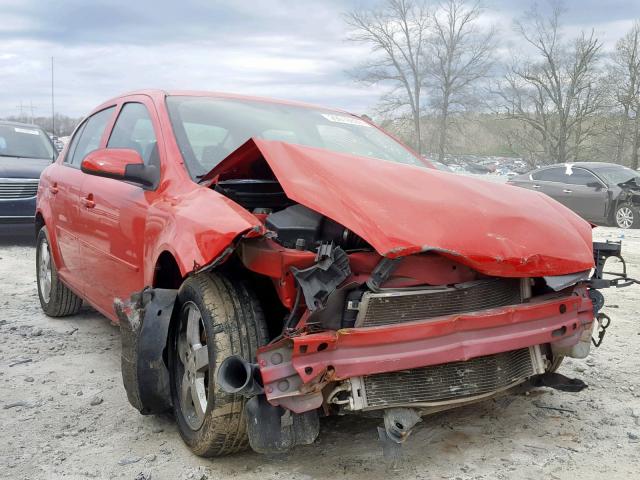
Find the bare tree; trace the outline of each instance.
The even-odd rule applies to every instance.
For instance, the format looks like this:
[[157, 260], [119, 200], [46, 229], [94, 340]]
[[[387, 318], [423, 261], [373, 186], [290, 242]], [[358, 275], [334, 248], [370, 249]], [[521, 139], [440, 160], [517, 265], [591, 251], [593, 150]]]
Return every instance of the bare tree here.
[[368, 84], [386, 83], [392, 85], [392, 90], [384, 96], [382, 108], [387, 112], [396, 112], [408, 107], [413, 121], [415, 139], [414, 145], [419, 154], [422, 150], [422, 139], [420, 118], [423, 109], [422, 100], [425, 70], [424, 65], [425, 60], [424, 47], [428, 31], [429, 16], [426, 6], [422, 1], [408, 0], [386, 0], [382, 8], [373, 10], [359, 10], [347, 14], [347, 23], [354, 28], [349, 38], [353, 41], [368, 44], [377, 55], [360, 66], [357, 70], [357, 78]]
[[478, 81], [486, 77], [493, 63], [493, 54], [495, 47], [495, 31], [491, 29], [485, 32], [479, 30], [477, 22], [483, 12], [479, 3], [470, 4], [464, 0], [446, 0], [441, 3], [433, 16], [433, 24], [432, 33], [429, 37], [427, 53], [429, 58], [427, 66], [426, 79], [432, 93], [432, 100], [439, 117], [438, 148], [437, 152], [439, 161], [443, 161], [448, 142], [448, 133], [451, 113], [457, 107], [463, 107], [468, 103], [471, 91]]
[[551, 162], [564, 162], [577, 159], [582, 145], [594, 134], [594, 118], [602, 107], [602, 96], [597, 86], [598, 77], [597, 66], [598, 56], [601, 46], [593, 31], [588, 35], [584, 33], [569, 43], [562, 40], [560, 22], [562, 8], [557, 4], [553, 4], [550, 16], [544, 16], [535, 8], [527, 14], [527, 20], [516, 23], [516, 30], [536, 54], [535, 60], [515, 61], [504, 79], [504, 83], [498, 92], [508, 116], [526, 123], [538, 136], [541, 147], [538, 161]]
[[637, 170], [639, 161], [640, 139], [640, 121], [639, 117], [640, 109], [640, 21], [636, 21], [630, 31], [618, 41], [613, 57], [613, 65], [611, 77], [613, 83], [616, 87], [615, 92], [615, 99], [621, 110], [621, 121], [617, 133], [618, 137], [616, 159], [620, 163], [625, 150], [625, 146], [628, 135], [631, 134], [631, 167]]

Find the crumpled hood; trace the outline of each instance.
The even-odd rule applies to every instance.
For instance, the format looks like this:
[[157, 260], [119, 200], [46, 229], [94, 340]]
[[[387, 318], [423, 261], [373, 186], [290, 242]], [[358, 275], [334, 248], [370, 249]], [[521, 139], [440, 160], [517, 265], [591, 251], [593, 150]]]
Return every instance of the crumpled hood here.
[[289, 198], [323, 214], [361, 236], [382, 255], [390, 257], [402, 256], [424, 251], [435, 251], [488, 275], [517, 277], [567, 274], [587, 270], [593, 267], [591, 225], [567, 208], [541, 193], [440, 171], [276, 141], [250, 139], [206, 175], [204, 179], [241, 178], [256, 170], [256, 165], [264, 158]]

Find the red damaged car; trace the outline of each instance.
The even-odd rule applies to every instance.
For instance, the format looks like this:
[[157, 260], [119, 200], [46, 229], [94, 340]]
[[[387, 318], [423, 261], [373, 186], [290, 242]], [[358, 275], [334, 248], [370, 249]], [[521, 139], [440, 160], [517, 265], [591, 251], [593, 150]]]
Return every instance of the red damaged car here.
[[321, 415], [378, 413], [385, 425], [378, 430], [383, 446], [401, 445], [422, 415], [494, 396], [522, 383], [579, 391], [585, 384], [554, 372], [564, 356], [583, 358], [589, 353], [595, 323], [609, 321], [599, 310], [604, 302], [597, 288], [629, 282], [602, 280], [602, 264], [609, 255], [619, 256], [619, 244], [592, 245], [591, 225], [544, 194], [437, 171], [373, 124], [345, 112], [288, 102], [209, 93], [145, 91], [119, 97], [101, 105], [83, 121], [56, 162], [42, 173], [37, 200], [37, 279], [41, 307], [50, 316], [74, 315], [85, 301], [120, 326], [122, 334], [122, 374], [129, 401], [144, 415], [173, 409], [183, 439], [197, 455], [216, 456], [251, 447], [258, 452], [275, 452], [315, 441]]

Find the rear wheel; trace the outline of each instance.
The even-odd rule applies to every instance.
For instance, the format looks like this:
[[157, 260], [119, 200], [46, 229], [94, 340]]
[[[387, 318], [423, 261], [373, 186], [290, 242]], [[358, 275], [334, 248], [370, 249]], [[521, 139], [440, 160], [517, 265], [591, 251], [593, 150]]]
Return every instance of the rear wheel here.
[[206, 457], [225, 455], [246, 449], [248, 445], [244, 412], [245, 399], [241, 396], [228, 394], [221, 390], [215, 382], [217, 366], [229, 355], [239, 355], [250, 361], [254, 360], [257, 347], [266, 342], [267, 336], [263, 314], [255, 296], [245, 284], [216, 274], [199, 274], [188, 279], [182, 284], [178, 297], [180, 311], [171, 331], [169, 354], [172, 399], [174, 412], [181, 436], [185, 442], [195, 454]]
[[65, 285], [59, 279], [56, 267], [52, 257], [48, 234], [46, 227], [42, 227], [38, 233], [36, 245], [36, 266], [38, 293], [41, 306], [43, 310], [48, 316], [55, 317], [61, 317], [76, 314], [82, 306], [82, 299], [75, 294]]
[[614, 222], [615, 226], [625, 229], [634, 228], [640, 228], [640, 212], [637, 207], [630, 204], [625, 203], [620, 205], [619, 205], [614, 213]]

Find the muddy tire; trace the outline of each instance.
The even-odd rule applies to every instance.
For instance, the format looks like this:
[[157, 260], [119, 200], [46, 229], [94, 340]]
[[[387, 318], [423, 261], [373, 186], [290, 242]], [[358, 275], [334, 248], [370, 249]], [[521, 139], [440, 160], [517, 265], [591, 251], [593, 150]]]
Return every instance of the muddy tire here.
[[625, 229], [636, 228], [640, 228], [640, 210], [636, 206], [626, 203], [618, 205], [613, 215], [613, 220], [612, 225], [616, 227]]
[[169, 341], [169, 363], [173, 409], [181, 437], [195, 454], [204, 457], [220, 456], [245, 450], [248, 446], [244, 411], [245, 399], [241, 396], [224, 393], [215, 382], [217, 366], [229, 355], [239, 355], [247, 360], [254, 361], [257, 347], [265, 343], [267, 339], [266, 325], [263, 314], [255, 295], [243, 282], [227, 278], [221, 275], [207, 273], [196, 275], [187, 279], [180, 288], [178, 296], [178, 315], [172, 325]]
[[43, 310], [48, 316], [55, 317], [61, 317], [76, 314], [82, 306], [82, 299], [74, 293], [59, 279], [56, 266], [51, 253], [47, 227], [42, 227], [38, 232], [36, 244], [36, 267], [38, 294], [41, 306]]

